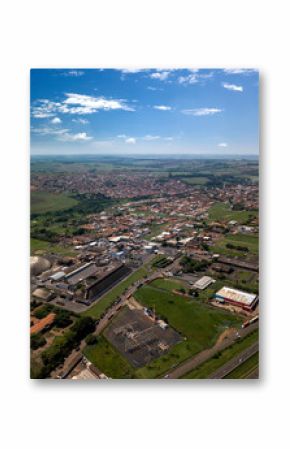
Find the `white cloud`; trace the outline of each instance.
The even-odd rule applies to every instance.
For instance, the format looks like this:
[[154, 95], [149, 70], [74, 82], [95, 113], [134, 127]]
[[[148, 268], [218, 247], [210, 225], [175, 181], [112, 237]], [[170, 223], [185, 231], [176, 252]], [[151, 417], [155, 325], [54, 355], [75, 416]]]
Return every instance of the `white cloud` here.
[[75, 77], [79, 77], [83, 75], [84, 75], [84, 71], [78, 70], [71, 70], [67, 72], [64, 72], [63, 75], [66, 76]]
[[87, 135], [87, 133], [77, 133], [75, 134], [71, 133], [69, 129], [60, 129], [45, 127], [41, 127], [43, 128], [31, 128], [31, 131], [36, 134], [43, 136], [53, 136], [58, 140], [65, 142], [87, 141], [94, 139], [92, 137]]
[[226, 89], [234, 91], [243, 92], [243, 86], [235, 85], [236, 84], [223, 83], [222, 86]]
[[213, 115], [219, 113], [223, 111], [222, 109], [216, 108], [198, 108], [194, 109], [187, 109], [182, 111], [182, 113], [186, 114], [186, 115], [201, 116]]
[[229, 146], [228, 145], [226, 142], [222, 142], [218, 144], [218, 148], [219, 147], [225, 148]]
[[62, 123], [61, 119], [57, 117], [54, 117], [51, 121], [52, 124], [58, 124]]
[[157, 71], [150, 74], [150, 78], [155, 79], [162, 81], [163, 81], [167, 80], [170, 74], [170, 71]]
[[163, 105], [157, 105], [153, 106], [154, 109], [163, 111], [167, 111], [172, 110], [172, 107]]
[[143, 140], [148, 141], [152, 141], [160, 139], [160, 136], [156, 135], [152, 135], [148, 134], [149, 135], [145, 135], [143, 138]]
[[86, 132], [83, 132], [74, 134], [69, 133], [65, 133], [60, 135], [59, 140], [67, 142], [87, 141], [92, 140], [92, 137], [87, 135], [87, 133]]
[[257, 71], [256, 69], [234, 68], [232, 69], [224, 69], [224, 72], [227, 74], [249, 74], [256, 73]]
[[136, 144], [136, 138], [132, 137], [127, 138], [125, 141], [127, 144]]
[[197, 69], [189, 69], [190, 73], [189, 75], [181, 76], [177, 79], [180, 84], [187, 85], [194, 84], [204, 82], [205, 80], [213, 77], [213, 72], [203, 73], [199, 73], [201, 72]]
[[137, 68], [124, 68], [126, 69], [121, 69], [121, 72], [124, 74], [131, 74], [138, 73], [144, 71], [148, 70], [147, 69]]
[[81, 118], [75, 118], [77, 119], [72, 119], [72, 122], [77, 123], [84, 125], [89, 123], [89, 120]]
[[107, 111], [114, 110], [134, 111], [135, 109], [127, 104], [126, 100], [120, 99], [107, 99], [104, 97], [96, 97], [73, 93], [65, 93], [66, 99], [61, 102], [56, 102], [46, 99], [37, 100], [32, 107], [32, 116], [35, 118], [48, 118], [60, 113], [65, 114], [70, 114], [83, 115], [95, 113], [101, 110]]

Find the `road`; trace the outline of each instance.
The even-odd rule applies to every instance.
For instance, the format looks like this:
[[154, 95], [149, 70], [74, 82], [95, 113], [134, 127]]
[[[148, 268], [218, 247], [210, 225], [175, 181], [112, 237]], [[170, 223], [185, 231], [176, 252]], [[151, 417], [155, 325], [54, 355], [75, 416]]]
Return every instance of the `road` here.
[[[167, 373], [164, 377], [171, 379], [181, 378], [189, 372], [194, 369], [201, 364], [212, 358], [216, 353], [227, 348], [237, 341], [236, 330], [231, 334], [233, 335], [226, 337], [228, 338], [222, 341], [218, 341], [213, 347], [205, 350], [199, 353], [193, 357], [182, 363], [172, 370]], [[255, 322], [247, 327], [239, 330], [239, 334], [242, 338], [248, 335], [254, 330], [258, 328], [258, 322]]]
[[214, 372], [210, 377], [209, 375], [209, 379], [222, 379], [236, 368], [243, 363], [252, 356], [259, 351], [259, 343], [255, 342], [253, 345], [246, 349], [235, 357], [225, 364], [220, 368]]

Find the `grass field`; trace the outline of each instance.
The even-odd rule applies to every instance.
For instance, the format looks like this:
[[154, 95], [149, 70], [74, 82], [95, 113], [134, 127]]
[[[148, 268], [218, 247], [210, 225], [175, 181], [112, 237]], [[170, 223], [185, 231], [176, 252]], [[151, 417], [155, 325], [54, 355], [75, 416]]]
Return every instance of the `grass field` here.
[[160, 376], [165, 372], [190, 357], [208, 347], [212, 346], [222, 331], [226, 328], [240, 325], [241, 321], [239, 317], [228, 312], [216, 309], [202, 303], [174, 294], [170, 292], [155, 288], [151, 286], [144, 286], [135, 293], [135, 298], [143, 305], [147, 307], [154, 308], [158, 316], [165, 318], [171, 326], [184, 336], [185, 340], [171, 348], [167, 354], [149, 364], [145, 367], [138, 369], [136, 372], [137, 377], [146, 378], [152, 378]]
[[[235, 257], [236, 256], [243, 256], [245, 253], [254, 255], [258, 255], [259, 249], [259, 236], [251, 234], [249, 235], [241, 234], [231, 235], [233, 234], [228, 234], [215, 244], [211, 249], [215, 253], [217, 253]], [[234, 248], [227, 248], [226, 244], [230, 244], [229, 243], [234, 245], [248, 248], [248, 252], [238, 250]]]
[[208, 178], [204, 177], [184, 177], [186, 178], [181, 178], [181, 182], [182, 181], [187, 184], [192, 185], [204, 185], [208, 182]]
[[36, 214], [51, 212], [68, 209], [78, 204], [78, 201], [65, 194], [57, 194], [46, 192], [31, 192], [31, 212]]
[[117, 379], [128, 378], [134, 377], [134, 370], [125, 358], [109, 343], [105, 337], [99, 336], [96, 344], [91, 346], [89, 345], [86, 346], [83, 351], [84, 355], [99, 369], [109, 377]]
[[75, 255], [75, 253], [74, 249], [70, 247], [66, 247], [48, 242], [43, 240], [33, 239], [33, 237], [30, 241], [31, 249], [31, 254], [35, 254], [36, 253], [40, 255], [40, 254], [53, 253], [65, 256], [71, 256]]
[[246, 211], [248, 210], [237, 211], [231, 210], [229, 206], [227, 204], [221, 203], [215, 203], [209, 210], [209, 219], [215, 221], [215, 220], [225, 222], [229, 221], [234, 220], [240, 223], [241, 224], [245, 223], [251, 217], [257, 217], [258, 213], [257, 211]]
[[222, 351], [215, 356], [198, 367], [191, 371], [186, 375], [182, 378], [189, 379], [204, 379], [208, 378], [211, 374], [230, 360], [235, 356], [250, 346], [256, 341], [258, 340], [258, 330], [255, 330], [250, 334], [243, 339], [238, 341], [228, 348]]
[[150, 286], [167, 291], [171, 291], [175, 289], [177, 290], [184, 287], [184, 283], [180, 281], [173, 280], [165, 278], [166, 279], [157, 279], [150, 283]]
[[259, 354], [258, 352], [252, 356], [226, 376], [223, 378], [228, 379], [243, 379], [248, 377], [259, 365]]

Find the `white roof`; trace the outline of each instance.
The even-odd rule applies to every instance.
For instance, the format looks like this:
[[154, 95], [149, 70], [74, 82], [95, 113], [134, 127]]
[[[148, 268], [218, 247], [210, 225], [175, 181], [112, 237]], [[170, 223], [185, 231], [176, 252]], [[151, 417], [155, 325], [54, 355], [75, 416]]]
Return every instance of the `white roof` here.
[[195, 282], [194, 287], [202, 289], [206, 287], [214, 281], [211, 277], [207, 276], [204, 276]]
[[247, 305], [251, 305], [256, 298], [256, 294], [253, 294], [231, 288], [225, 286], [217, 292], [216, 291], [216, 295], [223, 297], [226, 299], [233, 300], [233, 301]]

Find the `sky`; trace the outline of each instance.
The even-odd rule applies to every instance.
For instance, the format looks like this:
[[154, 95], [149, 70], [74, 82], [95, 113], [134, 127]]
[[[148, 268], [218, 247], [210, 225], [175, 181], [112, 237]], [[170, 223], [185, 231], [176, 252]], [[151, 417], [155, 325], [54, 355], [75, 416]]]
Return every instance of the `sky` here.
[[259, 151], [259, 73], [254, 69], [132, 69], [31, 69], [31, 155], [53, 155], [70, 154], [131, 155], [201, 155], [205, 154], [230, 155], [257, 155]]

